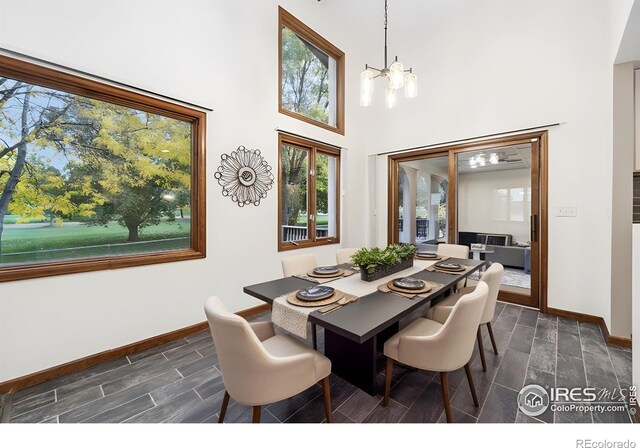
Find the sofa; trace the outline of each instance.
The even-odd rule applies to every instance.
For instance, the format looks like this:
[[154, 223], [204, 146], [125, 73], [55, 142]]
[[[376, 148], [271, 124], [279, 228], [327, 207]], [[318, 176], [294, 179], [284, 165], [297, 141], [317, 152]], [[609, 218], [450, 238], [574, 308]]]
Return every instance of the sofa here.
[[[493, 249], [494, 253], [481, 254], [481, 258], [488, 261], [500, 263], [506, 267], [510, 267], [522, 269], [528, 268], [529, 264], [530, 251], [526, 247], [511, 245], [512, 236], [507, 234], [491, 234], [475, 232], [458, 232], [458, 244], [466, 245], [470, 247], [472, 243], [487, 244], [487, 248]], [[504, 242], [506, 245], [490, 244], [486, 243]]]

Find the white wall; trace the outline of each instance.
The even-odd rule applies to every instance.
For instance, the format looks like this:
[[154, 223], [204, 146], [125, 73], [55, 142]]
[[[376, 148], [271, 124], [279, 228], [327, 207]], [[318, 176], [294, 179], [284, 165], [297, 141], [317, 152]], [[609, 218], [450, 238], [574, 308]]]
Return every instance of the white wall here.
[[[239, 2], [202, 0], [172, 1], [113, 0], [98, 7], [82, 7], [74, 0], [0, 0], [0, 46], [216, 109], [207, 116], [207, 259], [201, 260], [5, 283], [0, 285], [0, 382], [16, 377], [203, 321], [203, 304], [206, 297], [218, 293], [233, 312], [262, 303], [242, 293], [242, 286], [281, 276], [280, 258], [304, 251], [277, 253], [277, 185], [259, 207], [239, 208], [223, 195], [213, 176], [222, 155], [241, 145], [261, 150], [269, 163], [277, 170], [277, 127], [350, 149], [343, 152], [343, 190], [342, 205], [342, 243], [353, 246], [365, 243], [362, 230], [363, 202], [360, 197], [365, 180], [365, 152], [356, 138], [360, 123], [357, 85], [360, 67], [353, 64], [358, 48], [350, 27], [352, 18], [338, 13], [342, 5], [330, 2], [257, 0]], [[277, 113], [277, 30], [278, 2], [348, 54], [347, 58], [346, 136], [341, 136]], [[306, 251], [316, 253], [321, 263], [334, 263], [336, 245]]]
[[[453, 3], [441, 0], [422, 3], [412, 2], [413, 8], [394, 8], [390, 24], [397, 24], [390, 35], [391, 52], [419, 75], [419, 96], [412, 100], [400, 100], [396, 109], [388, 111], [376, 104], [368, 113], [383, 116], [387, 138], [370, 151], [378, 152], [432, 144], [554, 123], [562, 124], [549, 130], [549, 263], [548, 306], [604, 317], [610, 326], [611, 284], [612, 84], [612, 65], [632, 1], [611, 2], [570, 0], [559, 2], [553, 0], [485, 1], [461, 0]], [[380, 230], [386, 219], [386, 185], [381, 181], [377, 194], [378, 214], [377, 242], [386, 243], [386, 233]], [[553, 210], [561, 205], [578, 207], [578, 218], [570, 219], [553, 217]], [[378, 157], [377, 172], [378, 179], [387, 179], [386, 157]], [[594, 245], [606, 256], [592, 256]]]
[[500, 189], [523, 188], [525, 193], [531, 185], [531, 173], [529, 169], [518, 169], [464, 174], [458, 176], [458, 230], [463, 231], [483, 233], [512, 234], [512, 242], [530, 240], [529, 226], [530, 206], [530, 199], [523, 202], [523, 221], [499, 220], [495, 219], [494, 200], [494, 191]]

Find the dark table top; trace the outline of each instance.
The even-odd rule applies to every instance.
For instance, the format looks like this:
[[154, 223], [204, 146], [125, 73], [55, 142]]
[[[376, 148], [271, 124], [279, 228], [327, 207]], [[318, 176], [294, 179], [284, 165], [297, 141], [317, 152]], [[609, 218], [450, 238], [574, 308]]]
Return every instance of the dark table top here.
[[[443, 287], [423, 298], [410, 299], [394, 294], [384, 293], [377, 291], [361, 297], [356, 301], [333, 312], [323, 315], [314, 310], [309, 316], [309, 321], [361, 344], [388, 327], [394, 324], [417, 309], [427, 305], [432, 301], [443, 296], [447, 291], [461, 280], [482, 267], [486, 262], [481, 260], [461, 259], [450, 259], [473, 268], [460, 275], [454, 275], [423, 270], [410, 276], [411, 277], [443, 284]], [[315, 285], [315, 283], [295, 277], [284, 278], [244, 287], [244, 292], [268, 303], [272, 303], [275, 298], [292, 291]], [[403, 274], [399, 271], [398, 276]]]

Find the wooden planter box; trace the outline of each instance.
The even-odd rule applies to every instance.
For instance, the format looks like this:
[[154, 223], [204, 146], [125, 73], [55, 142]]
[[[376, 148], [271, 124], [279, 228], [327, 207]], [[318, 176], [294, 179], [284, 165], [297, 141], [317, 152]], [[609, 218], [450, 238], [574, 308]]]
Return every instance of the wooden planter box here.
[[377, 269], [372, 273], [368, 273], [365, 267], [361, 266], [360, 268], [361, 278], [362, 280], [371, 282], [408, 268], [412, 267], [414, 263], [414, 258], [412, 257], [407, 259], [406, 259], [395, 265], [381, 267]]

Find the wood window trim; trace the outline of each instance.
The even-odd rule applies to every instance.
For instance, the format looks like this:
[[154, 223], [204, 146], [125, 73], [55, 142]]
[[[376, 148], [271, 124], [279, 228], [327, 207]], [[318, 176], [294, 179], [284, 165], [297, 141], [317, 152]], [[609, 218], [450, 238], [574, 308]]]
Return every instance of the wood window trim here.
[[[340, 179], [341, 175], [340, 162], [340, 151], [322, 144], [301, 138], [278, 133], [278, 220], [277, 231], [278, 251], [284, 251], [336, 244], [340, 244]], [[296, 241], [296, 244], [282, 241], [282, 209], [283, 205], [282, 192], [283, 179], [282, 178], [282, 148], [286, 143], [309, 151], [310, 169], [313, 167], [315, 173], [315, 162], [317, 153], [324, 154], [336, 157], [336, 235], [335, 237], [314, 238], [301, 241]], [[308, 189], [307, 208], [310, 214], [316, 214], [316, 193], [315, 176], [310, 176], [307, 171]], [[308, 222], [308, 234], [315, 235], [316, 229], [316, 220]]]
[[206, 151], [206, 113], [201, 111], [103, 83], [6, 56], [0, 55], [0, 75], [33, 84], [140, 110], [191, 123], [192, 129], [192, 176], [191, 219], [191, 248], [172, 251], [126, 255], [109, 257], [83, 258], [51, 262], [0, 267], [0, 282], [21, 280], [67, 274], [147, 265], [204, 258], [206, 257], [206, 173], [205, 169]]
[[[344, 135], [345, 131], [345, 53], [339, 49], [283, 8], [279, 6], [278, 35], [278, 111], [283, 114], [322, 128]], [[293, 111], [284, 108], [282, 102], [282, 30], [283, 26], [287, 28], [336, 60], [336, 125], [332, 126], [313, 119]]]

